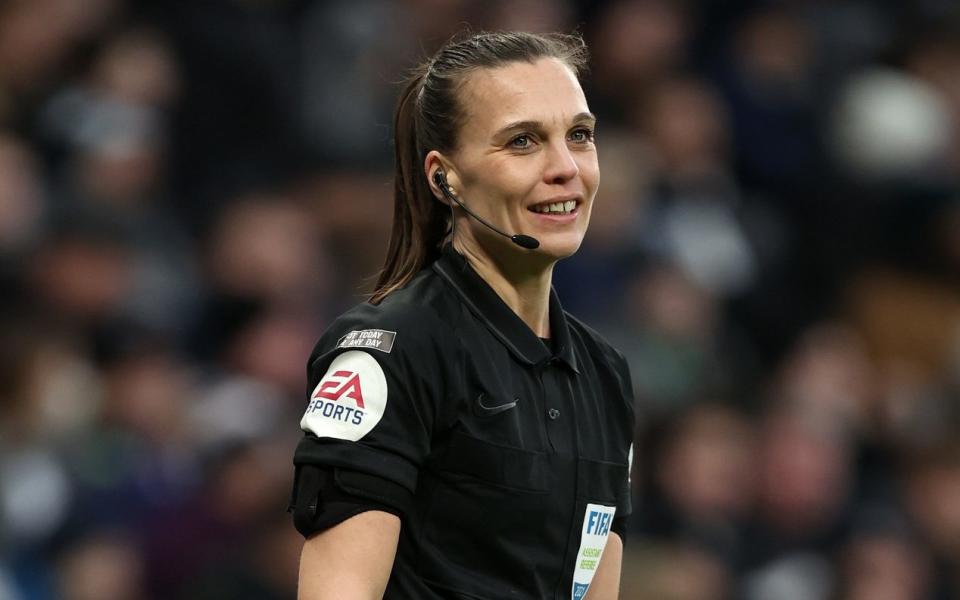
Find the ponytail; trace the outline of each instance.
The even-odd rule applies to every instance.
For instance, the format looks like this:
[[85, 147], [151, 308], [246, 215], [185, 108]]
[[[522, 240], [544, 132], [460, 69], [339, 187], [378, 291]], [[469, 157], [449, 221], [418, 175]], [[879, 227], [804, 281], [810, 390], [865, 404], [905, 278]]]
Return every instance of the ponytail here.
[[585, 44], [578, 35], [507, 32], [492, 33], [482, 32], [449, 41], [430, 61], [420, 66], [406, 82], [396, 107], [394, 116], [395, 158], [394, 218], [387, 256], [370, 301], [377, 305], [389, 294], [405, 285], [421, 270], [439, 257], [441, 246], [451, 229], [451, 216], [446, 206], [434, 197], [424, 171], [425, 154], [431, 150], [450, 152], [456, 147], [456, 136], [465, 113], [457, 101], [457, 90], [470, 72], [482, 68], [494, 68], [514, 62], [532, 62], [540, 58], [555, 58], [562, 61], [578, 76], [588, 62]]
[[397, 105], [394, 122], [395, 140], [394, 208], [393, 225], [386, 260], [370, 301], [376, 305], [389, 294], [404, 285], [425, 266], [439, 257], [441, 244], [447, 233], [449, 217], [444, 205], [435, 199], [429, 187], [423, 169], [424, 154], [418, 142], [418, 100], [424, 76], [423, 71], [409, 79]]

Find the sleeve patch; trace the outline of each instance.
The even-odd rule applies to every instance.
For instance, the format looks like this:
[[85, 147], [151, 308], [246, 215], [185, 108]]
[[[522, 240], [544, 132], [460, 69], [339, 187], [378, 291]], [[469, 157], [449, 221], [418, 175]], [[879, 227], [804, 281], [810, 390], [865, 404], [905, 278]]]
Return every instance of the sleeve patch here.
[[351, 331], [339, 339], [337, 343], [337, 348], [354, 348], [375, 349], [387, 353], [391, 352], [397, 334], [395, 332], [377, 329]]
[[370, 354], [360, 351], [348, 351], [336, 357], [312, 393], [305, 413], [300, 423], [301, 430], [311, 432], [319, 437], [358, 441], [372, 430], [383, 416], [387, 401], [388, 389], [385, 375], [380, 365]]
[[583, 521], [580, 548], [575, 559], [574, 574], [571, 595], [572, 600], [582, 600], [586, 595], [593, 578], [599, 565], [613, 524], [616, 508], [597, 504], [587, 504]]

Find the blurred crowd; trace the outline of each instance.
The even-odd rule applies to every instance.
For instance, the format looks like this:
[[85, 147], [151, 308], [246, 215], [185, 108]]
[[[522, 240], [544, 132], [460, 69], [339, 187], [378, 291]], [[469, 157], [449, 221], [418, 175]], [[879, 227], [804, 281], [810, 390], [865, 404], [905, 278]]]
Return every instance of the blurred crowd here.
[[605, 333], [631, 362], [638, 411], [634, 505], [624, 564], [624, 600], [947, 600], [960, 598], [960, 5], [954, 0], [141, 0], [8, 0], [0, 4], [0, 600], [293, 599], [301, 540], [286, 513], [298, 421], [305, 405], [305, 358], [330, 319], [368, 294], [384, 255], [392, 214], [391, 111], [403, 72], [461, 29], [580, 30], [593, 53], [584, 88], [599, 120], [598, 143], [603, 181], [588, 238], [577, 255], [558, 265], [554, 280], [566, 309]]

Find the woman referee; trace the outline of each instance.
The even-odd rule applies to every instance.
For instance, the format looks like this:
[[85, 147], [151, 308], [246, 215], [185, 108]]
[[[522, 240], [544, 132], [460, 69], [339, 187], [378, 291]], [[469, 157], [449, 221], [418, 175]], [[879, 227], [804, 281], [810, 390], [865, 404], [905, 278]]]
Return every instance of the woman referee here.
[[291, 505], [296, 527], [306, 538], [300, 565], [301, 599], [612, 599], [618, 595], [624, 519], [630, 512], [629, 466], [633, 423], [629, 374], [623, 357], [593, 331], [564, 312], [550, 284], [554, 263], [576, 252], [586, 231], [599, 180], [593, 118], [577, 78], [587, 54], [579, 36], [481, 32], [447, 44], [408, 81], [395, 112], [396, 158], [394, 224], [385, 266], [371, 300], [343, 314], [321, 338], [308, 362], [310, 400], [300, 426], [306, 432], [295, 453], [296, 477]]

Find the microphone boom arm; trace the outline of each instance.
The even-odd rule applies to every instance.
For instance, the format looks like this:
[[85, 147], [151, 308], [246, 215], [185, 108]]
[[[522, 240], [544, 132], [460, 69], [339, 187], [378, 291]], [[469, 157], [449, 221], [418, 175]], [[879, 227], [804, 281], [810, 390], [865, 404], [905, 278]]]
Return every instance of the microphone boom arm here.
[[434, 180], [445, 196], [458, 205], [469, 215], [496, 233], [509, 239], [514, 243], [519, 246], [529, 250], [535, 249], [539, 247], [539, 241], [533, 237], [521, 234], [510, 235], [502, 231], [471, 211], [464, 203], [453, 194], [448, 184], [442, 171], [438, 170], [434, 176]]

